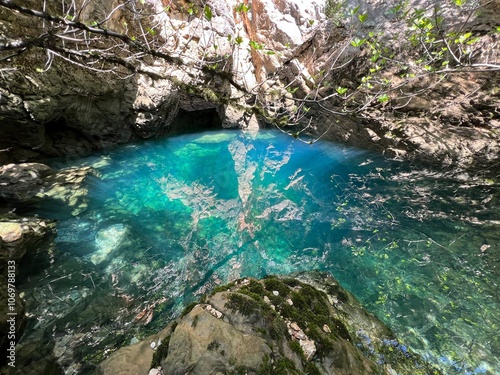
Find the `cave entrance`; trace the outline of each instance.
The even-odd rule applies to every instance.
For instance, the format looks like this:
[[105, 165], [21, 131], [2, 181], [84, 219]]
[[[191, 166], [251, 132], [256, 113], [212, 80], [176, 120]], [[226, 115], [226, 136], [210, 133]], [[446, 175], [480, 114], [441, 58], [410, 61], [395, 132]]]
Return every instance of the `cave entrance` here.
[[211, 129], [222, 129], [222, 120], [219, 113], [215, 107], [206, 109], [191, 111], [180, 109], [176, 117], [171, 124], [171, 132], [191, 131], [195, 131]]

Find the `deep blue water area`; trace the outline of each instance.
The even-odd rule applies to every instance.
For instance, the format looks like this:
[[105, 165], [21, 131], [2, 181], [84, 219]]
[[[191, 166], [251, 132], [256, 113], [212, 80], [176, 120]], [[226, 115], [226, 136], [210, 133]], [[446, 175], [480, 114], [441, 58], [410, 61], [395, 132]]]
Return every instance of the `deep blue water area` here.
[[285, 274], [306, 270], [327, 270], [395, 332], [403, 345], [423, 355], [447, 374], [500, 374], [500, 299], [498, 286], [500, 279], [500, 195], [498, 186], [480, 176], [448, 175], [406, 163], [388, 160], [379, 155], [322, 141], [309, 145], [276, 131], [245, 132], [239, 131], [211, 131], [122, 146], [114, 150], [75, 160], [54, 160], [50, 162], [55, 169], [91, 165], [99, 173], [87, 179], [88, 200], [86, 209], [76, 215], [59, 204], [47, 202], [36, 210], [39, 216], [58, 219], [57, 251], [53, 265], [24, 286], [29, 312], [34, 315], [26, 339], [46, 336], [51, 328], [56, 351], [68, 342], [76, 343], [70, 354], [75, 362], [98, 360], [79, 347], [93, 348], [92, 353], [105, 353], [160, 329], [189, 303], [218, 285], [246, 276], [259, 278], [269, 274]]

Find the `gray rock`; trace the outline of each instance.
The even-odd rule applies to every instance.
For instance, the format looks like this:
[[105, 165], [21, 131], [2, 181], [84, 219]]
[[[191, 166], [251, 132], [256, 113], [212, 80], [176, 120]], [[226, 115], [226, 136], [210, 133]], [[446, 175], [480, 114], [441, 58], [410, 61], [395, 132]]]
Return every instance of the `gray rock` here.
[[55, 173], [51, 168], [43, 164], [37, 163], [24, 163], [20, 164], [11, 164], [0, 166], [0, 197], [4, 198], [11, 201], [25, 201], [35, 196], [42, 189], [43, 179], [48, 176]]

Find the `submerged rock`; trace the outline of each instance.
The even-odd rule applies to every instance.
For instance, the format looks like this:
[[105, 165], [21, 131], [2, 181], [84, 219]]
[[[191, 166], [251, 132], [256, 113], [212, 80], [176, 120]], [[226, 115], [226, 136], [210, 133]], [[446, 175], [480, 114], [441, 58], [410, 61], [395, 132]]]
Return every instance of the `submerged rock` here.
[[101, 230], [96, 234], [95, 238], [95, 242], [97, 246], [97, 251], [90, 256], [90, 260], [93, 264], [97, 265], [105, 261], [110, 255], [112, 253], [118, 249], [125, 239], [128, 232], [128, 228], [122, 224], [115, 224]]
[[[97, 374], [128, 374], [133, 367], [136, 374], [147, 372], [177, 374], [214, 374], [219, 373], [274, 374], [278, 373], [289, 374], [439, 374], [439, 372], [398, 342], [393, 333], [375, 317], [364, 310], [351, 294], [345, 290], [330, 275], [321, 273], [304, 273], [292, 278], [269, 277], [262, 280], [246, 279], [220, 287], [199, 304], [195, 305], [158, 335], [152, 336], [134, 345], [119, 349], [98, 367]], [[161, 344], [153, 348], [149, 343], [161, 340]]]

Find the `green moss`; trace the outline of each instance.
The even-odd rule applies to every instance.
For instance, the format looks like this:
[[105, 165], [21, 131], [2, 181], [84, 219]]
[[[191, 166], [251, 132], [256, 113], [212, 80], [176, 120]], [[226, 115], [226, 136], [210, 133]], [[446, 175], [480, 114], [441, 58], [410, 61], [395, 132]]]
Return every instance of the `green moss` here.
[[334, 344], [333, 340], [328, 337], [319, 327], [314, 324], [310, 324], [308, 328], [307, 334], [310, 339], [314, 340], [316, 347], [316, 354], [320, 357], [324, 357], [333, 352], [334, 350]]
[[292, 351], [293, 352], [297, 354], [302, 358], [305, 360], [303, 351], [298, 341], [294, 340], [293, 340], [289, 342], [289, 346]]
[[259, 368], [258, 375], [300, 375], [301, 373], [297, 369], [293, 361], [285, 357], [275, 358], [272, 362], [268, 355], [265, 355], [263, 359], [262, 363]]
[[250, 280], [249, 284], [241, 288], [241, 291], [247, 291], [253, 293], [262, 297], [267, 294], [262, 284], [254, 280]]
[[281, 375], [283, 375], [300, 374], [300, 373], [297, 369], [293, 361], [285, 357], [281, 357], [275, 361], [274, 368], [272, 374]]
[[272, 319], [271, 326], [269, 332], [271, 336], [271, 338], [279, 342], [283, 339], [281, 338], [287, 337], [287, 328], [284, 322], [280, 317], [276, 316]]
[[337, 297], [337, 298], [340, 302], [344, 303], [348, 302], [349, 298], [347, 293], [340, 288], [340, 286], [336, 285], [328, 285], [326, 289], [327, 289], [328, 294], [332, 295]]
[[211, 291], [210, 296], [213, 296], [215, 293], [222, 292], [229, 290], [235, 286], [235, 283], [233, 282], [227, 284], [215, 287], [215, 288]]
[[305, 374], [310, 375], [322, 375], [321, 373], [313, 362], [307, 362], [304, 367], [304, 370]]
[[154, 352], [150, 367], [151, 368], [155, 368], [161, 365], [161, 361], [168, 356], [169, 343], [171, 336], [167, 336], [167, 337], [163, 339], [161, 343]]
[[260, 295], [249, 291], [244, 289], [239, 289], [238, 292], [246, 295], [258, 302], [263, 301], [263, 297]]
[[272, 370], [273, 371], [271, 362], [270, 357], [266, 354], [263, 358], [263, 360], [259, 368], [258, 375], [263, 375], [272, 374]]
[[290, 292], [290, 288], [285, 284], [275, 277], [271, 277], [264, 279], [264, 285], [267, 290], [271, 292], [276, 291], [278, 291], [280, 296], [284, 297], [288, 296]]
[[347, 328], [344, 323], [337, 319], [333, 318], [330, 319], [331, 324], [328, 324], [329, 328], [339, 336], [344, 339], [352, 342], [352, 339]]
[[237, 311], [244, 316], [249, 316], [257, 313], [260, 308], [260, 304], [253, 299], [240, 293], [231, 293], [228, 300], [225, 305], [225, 307], [230, 309], [234, 311]]
[[282, 282], [292, 288], [296, 287], [301, 285], [300, 281], [296, 280], [298, 279], [289, 278], [285, 278], [281, 280]]

